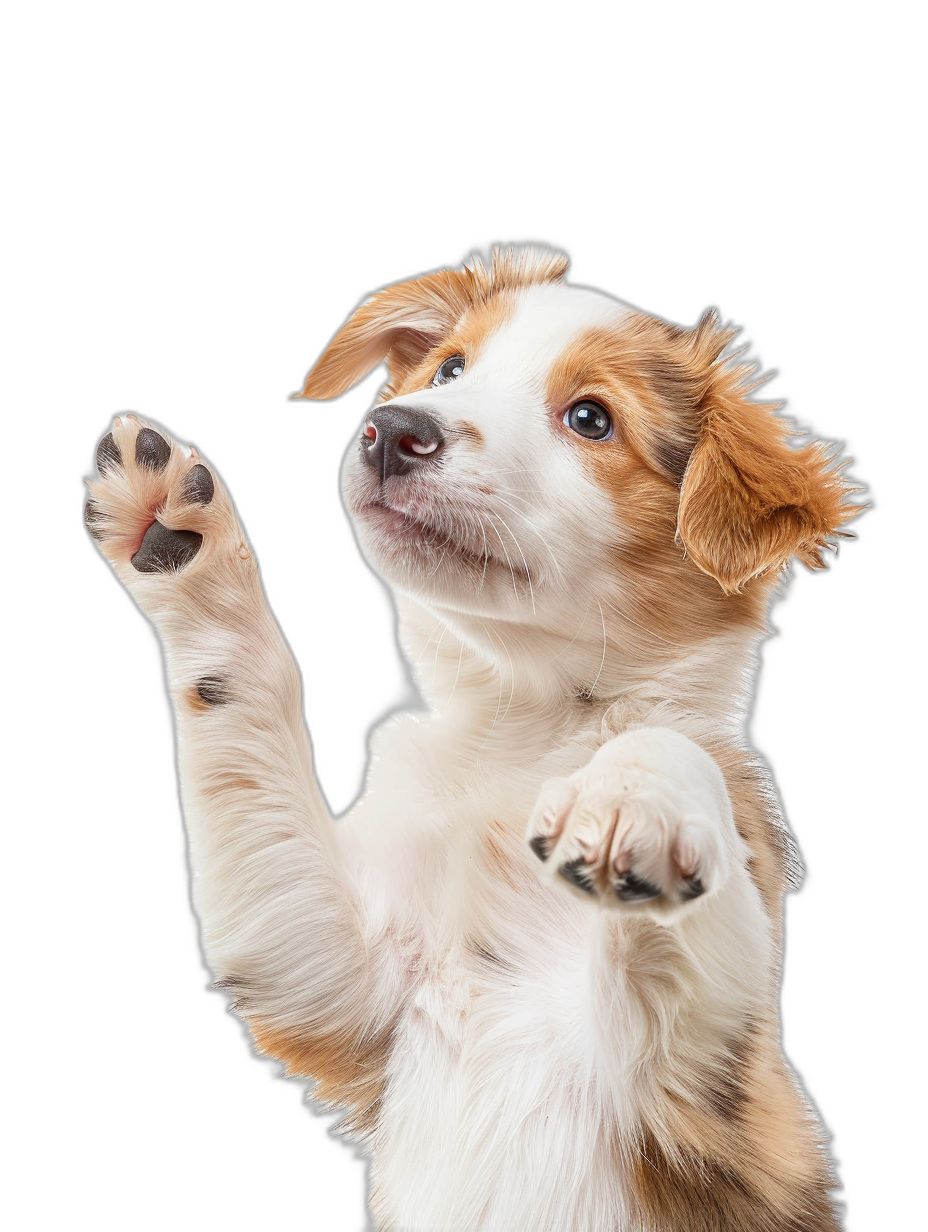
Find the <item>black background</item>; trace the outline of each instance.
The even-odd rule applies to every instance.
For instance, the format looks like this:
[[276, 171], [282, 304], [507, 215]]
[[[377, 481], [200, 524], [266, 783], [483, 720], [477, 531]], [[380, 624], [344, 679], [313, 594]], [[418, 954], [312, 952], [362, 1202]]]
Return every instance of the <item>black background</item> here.
[[116, 1173], [141, 1210], [183, 1212], [230, 1220], [259, 1202], [271, 1227], [321, 1193], [334, 1195], [333, 1232], [360, 1228], [365, 1171], [302, 1106], [302, 1092], [255, 1058], [217, 996], [207, 993], [189, 906], [169, 717], [154, 636], [83, 534], [83, 477], [113, 414], [132, 409], [197, 445], [227, 481], [259, 556], [269, 598], [302, 668], [320, 776], [334, 808], [345, 807], [359, 783], [366, 728], [402, 690], [386, 597], [357, 560], [335, 490], [339, 461], [381, 379], [379, 374], [336, 404], [289, 403], [317, 355], [364, 294], [393, 281], [460, 260], [496, 241], [545, 240], [572, 255], [571, 278], [688, 325], [709, 305], [740, 325], [798, 422], [846, 444], [875, 504], [827, 574], [797, 573], [789, 598], [774, 611], [779, 634], [766, 648], [752, 735], [771, 763], [808, 867], [806, 886], [791, 902], [783, 1003], [785, 1047], [833, 1130], [852, 1214], [871, 1173], [870, 1142], [884, 1084], [874, 1002], [884, 998], [878, 922], [884, 886], [877, 831], [891, 822], [876, 802], [885, 765], [886, 679], [906, 670], [900, 640], [886, 641], [887, 561], [895, 530], [886, 458], [887, 410], [878, 402], [867, 286], [876, 256], [853, 251], [828, 226], [822, 199], [807, 194], [758, 217], [739, 204], [637, 200], [546, 185], [521, 197], [519, 176], [462, 200], [453, 183], [421, 174], [366, 184], [251, 162], [247, 174], [232, 160], [200, 164], [191, 152], [166, 180], [135, 163], [125, 178], [117, 165], [78, 228], [62, 208], [62, 277], [48, 295], [55, 321], [52, 364], [35, 381], [59, 400], [57, 462], [67, 461], [65, 509], [53, 555], [49, 662], [58, 688], [66, 762], [37, 772], [39, 796], [63, 774], [73, 805], [41, 856], [58, 866], [65, 960], [54, 980], [55, 1017], [47, 1067], [70, 1094], [49, 1146], [81, 1153], [79, 1123], [90, 1110], [104, 1130], [74, 1175], [75, 1204], [118, 1215], [108, 1178]]

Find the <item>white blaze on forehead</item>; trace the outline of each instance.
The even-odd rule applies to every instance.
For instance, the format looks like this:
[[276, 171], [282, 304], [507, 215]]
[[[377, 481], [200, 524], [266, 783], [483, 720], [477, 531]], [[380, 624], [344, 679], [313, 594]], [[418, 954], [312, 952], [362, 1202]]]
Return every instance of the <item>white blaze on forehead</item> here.
[[572, 341], [590, 329], [618, 322], [631, 311], [627, 306], [597, 291], [560, 284], [529, 287], [522, 292], [512, 318], [488, 340], [478, 360], [479, 371], [486, 374], [498, 373], [502, 380], [511, 379], [517, 374], [519, 379], [543, 386], [553, 363]]

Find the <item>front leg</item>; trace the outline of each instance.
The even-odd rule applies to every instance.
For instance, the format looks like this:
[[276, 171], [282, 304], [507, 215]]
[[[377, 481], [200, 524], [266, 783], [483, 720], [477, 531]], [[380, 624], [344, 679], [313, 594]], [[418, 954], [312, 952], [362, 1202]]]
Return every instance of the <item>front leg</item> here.
[[162, 639], [177, 723], [182, 796], [190, 840], [195, 900], [208, 961], [220, 985], [234, 993], [262, 1049], [282, 1059], [291, 1071], [317, 1078], [321, 1096], [357, 1108], [360, 1121], [377, 1104], [378, 1060], [385, 1047], [399, 992], [386, 952], [368, 927], [356, 881], [340, 850], [337, 832], [314, 777], [297, 669], [267, 606], [255, 562], [226, 491], [194, 451], [177, 445], [133, 416], [118, 419], [97, 450], [99, 477], [93, 484], [85, 515], [91, 534]]
[[721, 1232], [839, 1232], [829, 1193], [833, 1184], [815, 1122], [780, 1053], [776, 1002], [777, 954], [771, 923], [750, 873], [752, 854], [736, 828], [725, 780], [715, 760], [685, 736], [665, 728], [639, 728], [612, 739], [576, 775], [545, 784], [530, 821], [528, 839], [550, 884], [601, 906], [594, 933], [589, 1005], [597, 1066], [619, 1157], [623, 1163], [631, 1224], [645, 1232], [674, 1228]]
[[597, 943], [591, 1000], [604, 1068], [611, 1072], [613, 1086], [642, 1106], [662, 1104], [653, 1087], [698, 1055], [700, 1073], [707, 1087], [721, 1080], [743, 1040], [768, 1013], [777, 978], [770, 923], [748, 870], [749, 852], [736, 827], [724, 776], [713, 758], [686, 736], [666, 728], [634, 728], [605, 743], [587, 765], [568, 778], [549, 780], [541, 790], [527, 830], [529, 845], [542, 862], [541, 877], [560, 892], [569, 892], [602, 909], [594, 934]]

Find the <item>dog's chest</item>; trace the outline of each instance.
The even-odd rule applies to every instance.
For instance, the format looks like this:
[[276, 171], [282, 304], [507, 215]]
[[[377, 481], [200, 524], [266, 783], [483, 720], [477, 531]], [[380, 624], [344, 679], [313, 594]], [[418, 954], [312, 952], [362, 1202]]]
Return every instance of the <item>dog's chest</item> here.
[[526, 1226], [604, 1232], [616, 1227], [621, 1202], [615, 1159], [609, 1148], [600, 1091], [597, 1084], [595, 1031], [588, 1012], [588, 978], [592, 927], [583, 927], [589, 916], [571, 898], [557, 896], [545, 915], [538, 912], [539, 900], [533, 892], [518, 906], [499, 907], [491, 926], [430, 953], [395, 1038], [375, 1153], [375, 1196], [388, 1218], [385, 1225], [492, 1230]]
[[[450, 960], [420, 983], [396, 1032], [372, 1167], [373, 1196], [384, 1215], [397, 1227], [511, 1228], [515, 1227], [606, 1228], [620, 1206], [619, 1179], [596, 1097], [594, 1047], [580, 1009], [585, 1003], [582, 962], [574, 972], [554, 967], [513, 973], [501, 961], [493, 972], [484, 958], [471, 964]], [[578, 1212], [591, 1201], [599, 1210], [591, 1221], [577, 1222]], [[578, 1202], [578, 1184], [589, 1192]]]
[[[416, 971], [410, 997], [394, 1036], [374, 1155], [372, 1203], [382, 1226], [454, 1229], [485, 1232], [531, 1226], [571, 1232], [611, 1232], [620, 1225], [621, 1194], [596, 1072], [596, 1030], [590, 1006], [589, 975], [599, 914], [586, 903], [544, 884], [523, 835], [541, 783], [551, 775], [568, 773], [591, 755], [591, 742], [579, 741], [533, 763], [457, 777], [450, 757], [415, 758], [396, 740], [381, 762], [391, 773], [372, 775], [371, 793], [390, 798], [386, 815], [397, 820], [378, 834], [388, 898], [402, 919], [404, 903], [415, 901], [417, 918], [428, 922], [416, 945]], [[398, 743], [413, 774], [398, 783]]]

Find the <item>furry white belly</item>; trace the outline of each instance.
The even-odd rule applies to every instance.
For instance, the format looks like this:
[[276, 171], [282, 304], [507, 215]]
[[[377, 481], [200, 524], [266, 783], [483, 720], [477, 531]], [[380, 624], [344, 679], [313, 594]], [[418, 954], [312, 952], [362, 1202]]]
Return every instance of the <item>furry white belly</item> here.
[[556, 992], [541, 979], [534, 985], [524, 979], [510, 985], [439, 981], [422, 984], [412, 1008], [398, 1029], [376, 1145], [372, 1200], [379, 1228], [391, 1232], [522, 1232], [615, 1232], [623, 1226], [616, 1157], [610, 1149], [594, 1074], [594, 1044], [578, 999], [583, 997], [583, 964], [579, 962], [574, 990], [555, 974]]

